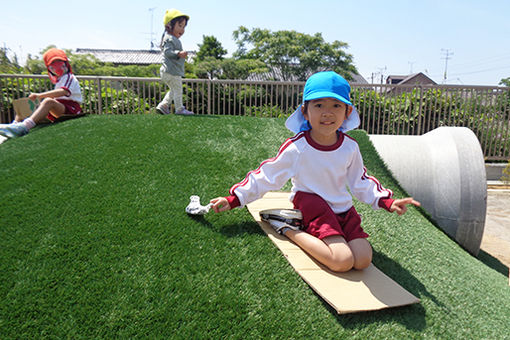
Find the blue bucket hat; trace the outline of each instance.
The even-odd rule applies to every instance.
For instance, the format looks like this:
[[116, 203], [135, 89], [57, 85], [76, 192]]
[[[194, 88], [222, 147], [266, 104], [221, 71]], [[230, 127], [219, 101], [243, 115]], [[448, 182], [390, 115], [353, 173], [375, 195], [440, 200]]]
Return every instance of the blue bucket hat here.
[[[350, 100], [350, 84], [342, 77], [333, 71], [317, 72], [308, 78], [305, 85], [303, 93], [303, 103], [311, 100], [323, 98], [334, 98], [350, 106], [353, 106]], [[285, 124], [288, 129], [295, 133], [311, 129], [310, 125], [304, 117], [301, 104], [295, 112], [287, 119]], [[343, 132], [357, 128], [360, 123], [359, 115], [354, 107], [351, 113], [345, 120], [339, 130]]]

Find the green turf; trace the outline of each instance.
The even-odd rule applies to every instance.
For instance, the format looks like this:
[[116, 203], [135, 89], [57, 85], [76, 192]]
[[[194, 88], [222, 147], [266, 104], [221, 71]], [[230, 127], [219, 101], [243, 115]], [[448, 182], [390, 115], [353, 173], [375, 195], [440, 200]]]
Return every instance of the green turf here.
[[[421, 300], [421, 304], [379, 311], [339, 316], [304, 283], [244, 209], [192, 218], [183, 212], [191, 194], [199, 194], [203, 201], [226, 193], [230, 186], [240, 180], [263, 160], [274, 155], [285, 138], [290, 136], [281, 119], [263, 119], [240, 117], [128, 115], [124, 116], [91, 116], [34, 130], [27, 136], [0, 144], [0, 338], [85, 338], [181, 338], [228, 338], [335, 339], [347, 337], [366, 339], [400, 338], [457, 339], [509, 339], [510, 288], [501, 263], [483, 252], [479, 260], [469, 255], [414, 208], [402, 217], [356, 203], [375, 251], [374, 264]], [[379, 160], [363, 131], [356, 131], [351, 134], [359, 141], [369, 171], [399, 197], [404, 195]]]

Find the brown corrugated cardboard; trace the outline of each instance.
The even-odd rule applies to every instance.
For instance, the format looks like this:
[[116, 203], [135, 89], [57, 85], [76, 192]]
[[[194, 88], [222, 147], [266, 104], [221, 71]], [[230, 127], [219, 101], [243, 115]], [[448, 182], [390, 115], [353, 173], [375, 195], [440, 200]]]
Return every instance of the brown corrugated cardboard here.
[[352, 270], [346, 273], [336, 273], [329, 270], [309, 256], [300, 248], [284, 236], [278, 234], [265, 222], [260, 220], [259, 211], [267, 209], [288, 209], [293, 207], [288, 199], [289, 193], [275, 192], [269, 192], [261, 199], [247, 205], [248, 210], [264, 231], [283, 254], [295, 270], [309, 286], [327, 302], [340, 314], [368, 311], [419, 303], [419, 299], [410, 293], [372, 264], [367, 269], [360, 271]]
[[28, 98], [19, 98], [21, 99], [17, 99], [13, 100], [13, 106], [16, 113], [21, 119], [23, 119], [30, 116], [35, 110], [39, 104], [39, 100], [33, 101]]

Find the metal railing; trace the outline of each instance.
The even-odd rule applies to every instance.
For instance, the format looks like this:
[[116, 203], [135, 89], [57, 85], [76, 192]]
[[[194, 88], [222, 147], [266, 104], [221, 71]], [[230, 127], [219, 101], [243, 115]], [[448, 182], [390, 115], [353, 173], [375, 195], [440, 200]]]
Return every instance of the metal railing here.
[[[478, 137], [487, 160], [508, 160], [510, 156], [510, 88], [502, 87], [447, 85], [403, 85], [353, 84], [352, 89], [352, 100], [360, 113], [361, 121], [360, 128], [365, 130], [370, 134], [420, 135], [440, 126], [464, 126], [470, 128]], [[304, 82], [254, 81], [224, 80], [184, 79], [183, 100], [185, 106], [196, 114], [211, 115], [243, 115], [263, 117], [274, 117], [285, 116], [293, 112], [301, 101]], [[82, 105], [84, 112], [92, 114], [142, 114], [152, 112], [167, 91], [166, 86], [157, 78], [77, 76], [80, 82], [84, 100]], [[18, 98], [25, 97], [31, 92], [40, 92], [54, 88], [45, 75], [0, 75], [0, 118], [3, 123], [11, 121], [14, 116], [12, 100]]]

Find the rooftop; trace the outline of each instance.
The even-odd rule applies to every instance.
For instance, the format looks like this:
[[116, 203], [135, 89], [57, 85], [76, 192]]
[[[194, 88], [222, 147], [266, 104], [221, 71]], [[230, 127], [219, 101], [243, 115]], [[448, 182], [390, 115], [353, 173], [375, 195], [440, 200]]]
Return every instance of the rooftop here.
[[75, 52], [77, 54], [90, 54], [92, 55], [101, 61], [121, 65], [142, 65], [161, 64], [163, 60], [162, 55], [160, 50], [139, 50], [117, 49], [101, 49], [81, 48], [77, 48]]

